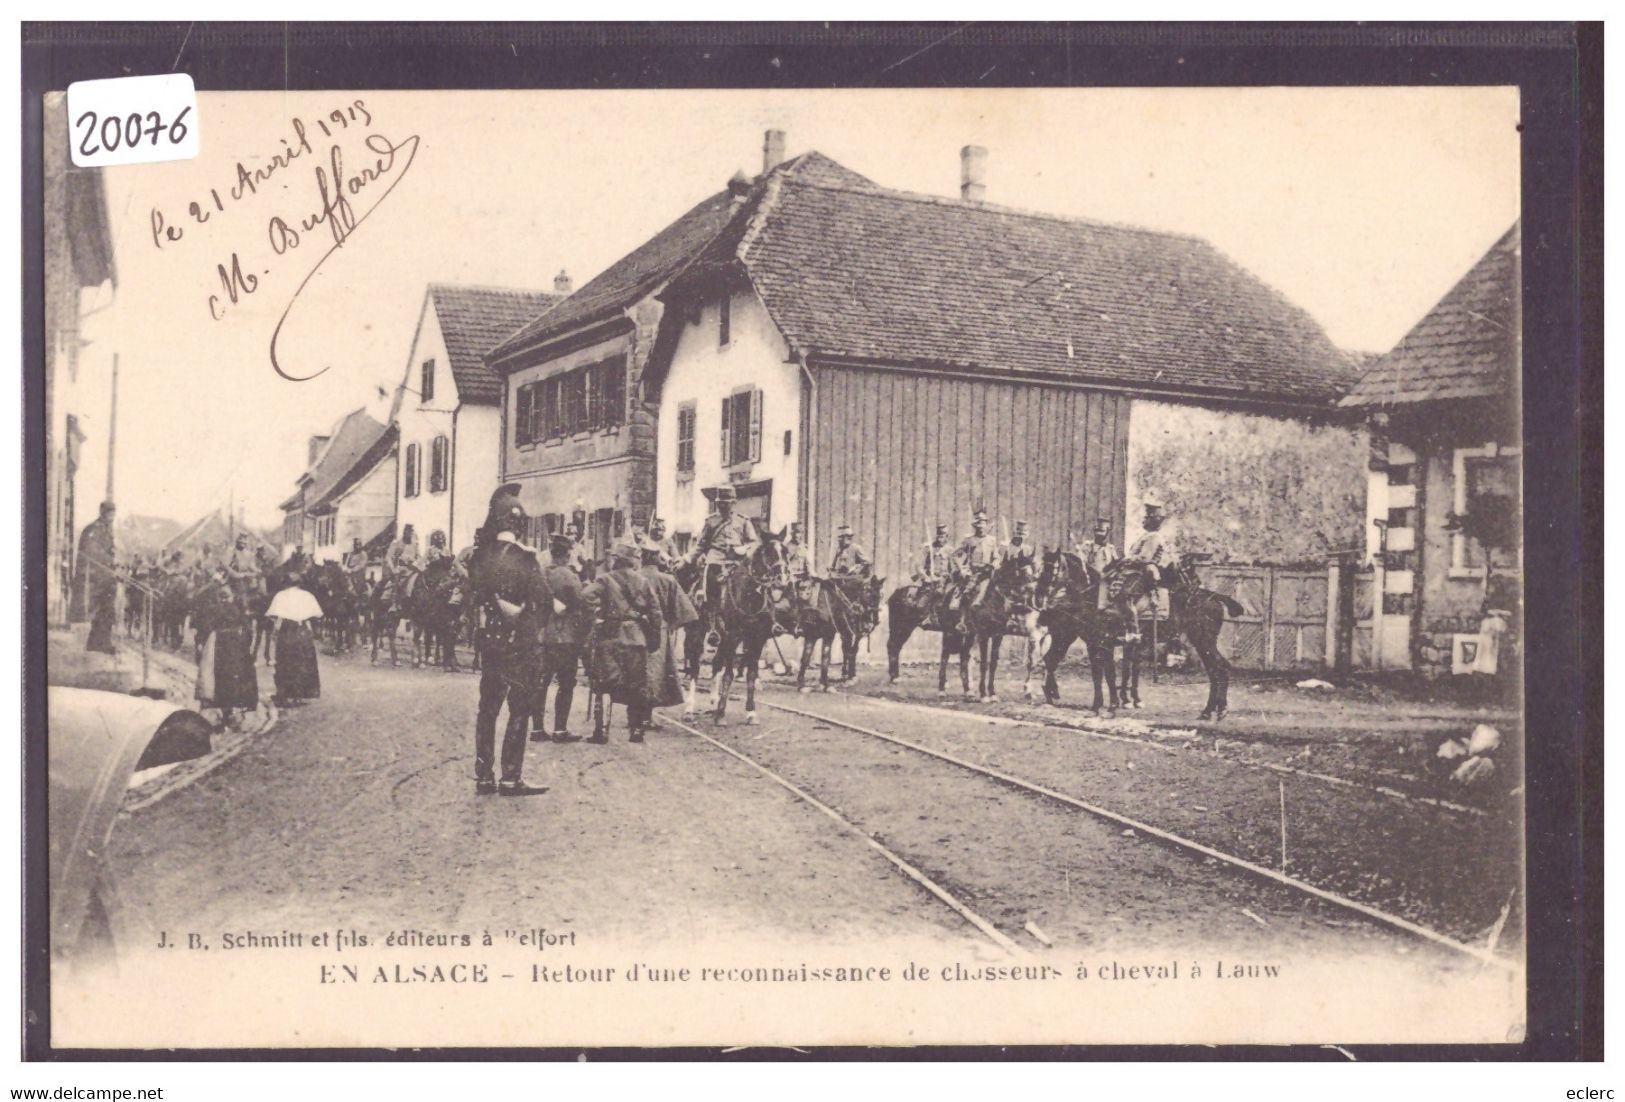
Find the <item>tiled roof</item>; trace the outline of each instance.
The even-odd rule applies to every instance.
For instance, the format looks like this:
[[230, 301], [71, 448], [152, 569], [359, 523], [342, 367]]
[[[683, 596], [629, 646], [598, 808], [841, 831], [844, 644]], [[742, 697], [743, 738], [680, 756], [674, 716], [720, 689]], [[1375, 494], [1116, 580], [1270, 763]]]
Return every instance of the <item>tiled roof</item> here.
[[460, 401], [495, 405], [500, 400], [503, 383], [484, 363], [484, 356], [501, 340], [529, 321], [542, 315], [566, 297], [560, 294], [506, 288], [441, 284], [430, 284], [428, 291], [438, 316]]
[[[311, 481], [304, 496], [306, 512], [311, 511], [331, 493], [335, 491], [359, 460], [384, 436], [388, 429], [366, 413], [364, 407], [359, 407], [345, 416], [333, 430], [322, 452], [300, 477], [310, 476]], [[294, 507], [300, 496], [296, 493], [281, 505], [284, 510]]]
[[[489, 352], [488, 360], [494, 362], [574, 328], [604, 320], [654, 293], [691, 264], [749, 206], [724, 190], [707, 198], [568, 297], [561, 305], [530, 321]], [[813, 150], [784, 162], [756, 182], [759, 191], [763, 179], [793, 179], [858, 188], [875, 186], [866, 179]]]
[[1154, 391], [1189, 392], [1328, 406], [1349, 388], [1357, 373], [1354, 359], [1335, 348], [1313, 318], [1202, 239], [881, 189], [818, 185], [787, 179], [767, 188], [737, 251], [770, 313], [793, 346], [810, 355], [981, 371], [1049, 373]]
[[1459, 282], [1398, 344], [1365, 372], [1341, 406], [1366, 408], [1435, 401], [1511, 395], [1516, 371], [1516, 290], [1519, 277], [1519, 226], [1516, 222]]
[[359, 452], [350, 459], [346, 468], [319, 493], [307, 499], [307, 512], [313, 514], [325, 514], [336, 509], [339, 500], [372, 472], [385, 457], [393, 452], [399, 437], [399, 424], [392, 421]]

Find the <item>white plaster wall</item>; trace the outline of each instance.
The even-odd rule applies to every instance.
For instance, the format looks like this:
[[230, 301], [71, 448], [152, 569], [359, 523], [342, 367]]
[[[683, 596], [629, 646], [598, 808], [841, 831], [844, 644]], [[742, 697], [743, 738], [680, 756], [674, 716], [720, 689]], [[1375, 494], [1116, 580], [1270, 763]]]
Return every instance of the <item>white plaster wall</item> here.
[[450, 529], [454, 550], [472, 545], [475, 530], [484, 523], [491, 495], [498, 484], [501, 442], [500, 411], [496, 406], [467, 404], [458, 409], [453, 440], [452, 469], [453, 494], [450, 506], [454, 512]]
[[310, 540], [305, 547], [317, 561], [338, 561], [351, 548], [353, 539], [360, 538], [365, 544], [389, 524], [393, 514], [397, 484], [397, 459], [393, 453], [379, 461], [369, 473], [337, 501], [335, 542], [330, 546], [314, 547], [315, 519], [309, 522]]
[[[397, 419], [400, 429], [396, 480], [395, 511], [398, 532], [410, 523], [415, 529], [420, 549], [426, 546], [429, 533], [435, 530], [452, 531], [452, 495], [449, 489], [438, 493], [429, 492], [428, 468], [431, 442], [438, 435], [452, 436], [453, 417], [460, 401], [433, 301], [427, 300], [403, 376]], [[415, 443], [420, 447], [420, 494], [409, 499], [405, 494], [406, 458], [408, 447]], [[434, 400], [426, 404], [420, 401], [421, 363], [432, 357], [436, 363]]]
[[[721, 404], [736, 387], [751, 385], [763, 390], [760, 461], [748, 466], [748, 481], [773, 480], [769, 523], [776, 530], [797, 517], [801, 408], [801, 369], [788, 359], [788, 346], [753, 291], [734, 293], [731, 308], [731, 342], [723, 348], [718, 345], [719, 306], [714, 302], [701, 311], [698, 323], [684, 325], [662, 393], [658, 420], [656, 513], [667, 520], [669, 531], [698, 533], [710, 506], [701, 489], [729, 480], [730, 472], [745, 471], [745, 465], [721, 466]], [[677, 478], [677, 412], [681, 403], [696, 402], [695, 469], [692, 477]], [[789, 454], [785, 454], [784, 433], [792, 433]]]

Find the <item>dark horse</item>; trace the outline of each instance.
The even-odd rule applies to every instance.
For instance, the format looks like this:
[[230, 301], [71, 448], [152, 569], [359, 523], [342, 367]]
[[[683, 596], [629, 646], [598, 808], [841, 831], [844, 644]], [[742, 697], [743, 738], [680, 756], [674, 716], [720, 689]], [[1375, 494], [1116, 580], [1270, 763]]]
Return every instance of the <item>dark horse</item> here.
[[[938, 683], [939, 694], [945, 695], [949, 657], [958, 656], [962, 691], [966, 699], [994, 703], [997, 699], [995, 684], [997, 666], [1004, 634], [1020, 633], [1031, 639], [1036, 631], [1032, 593], [1033, 573], [1031, 557], [1011, 557], [994, 569], [979, 601], [964, 608], [962, 618], [969, 631], [960, 631], [960, 613], [950, 607], [951, 582], [924, 583], [898, 588], [887, 601], [889, 628], [887, 644], [889, 682], [895, 684], [899, 677], [899, 655], [905, 643], [916, 629], [937, 630], [942, 634]], [[974, 644], [979, 660], [978, 693], [971, 694], [969, 664]]]
[[[1191, 555], [1162, 572], [1169, 597], [1165, 620], [1152, 620], [1153, 628], [1161, 637], [1171, 640], [1182, 635], [1196, 652], [1209, 679], [1209, 695], [1199, 718], [1220, 720], [1227, 711], [1230, 664], [1220, 651], [1217, 640], [1226, 617], [1241, 616], [1245, 610], [1235, 599], [1199, 586], [1191, 566], [1207, 557]], [[1120, 584], [1124, 594], [1134, 599], [1137, 613], [1144, 613], [1150, 598], [1142, 566], [1127, 559], [1108, 567], [1106, 582], [1109, 589]], [[1121, 689], [1129, 703], [1138, 708], [1139, 657], [1137, 645], [1126, 645]]]
[[887, 602], [889, 628], [887, 642], [889, 683], [896, 684], [899, 679], [899, 656], [909, 637], [917, 630], [938, 630], [942, 635], [938, 684], [939, 694], [946, 695], [946, 681], [949, 658], [953, 656], [960, 658], [962, 690], [968, 699], [970, 693], [968, 663], [970, 639], [956, 628], [957, 614], [949, 608], [949, 583], [940, 579], [900, 587], [892, 593]]
[[[1028, 556], [1009, 557], [995, 568], [979, 599], [968, 602], [964, 611], [964, 621], [978, 655], [978, 701], [985, 703], [998, 701], [995, 680], [1003, 639], [1006, 634], [1026, 633], [1024, 621], [1030, 617], [1034, 608], [1032, 559]], [[969, 646], [961, 655], [962, 679], [968, 673], [969, 651]]]
[[793, 601], [794, 632], [804, 640], [797, 680], [798, 691], [807, 692], [805, 677], [814, 649], [821, 644], [820, 690], [829, 691], [829, 668], [834, 639], [839, 636], [842, 647], [841, 680], [850, 681], [856, 678], [856, 642], [873, 631], [878, 619], [879, 595], [884, 579], [858, 576], [809, 578]]
[[783, 631], [791, 618], [789, 595], [790, 582], [781, 540], [775, 533], [764, 531], [760, 542], [743, 561], [736, 563], [720, 582], [717, 607], [706, 616], [719, 638], [713, 663], [714, 721], [721, 725], [739, 661], [746, 667], [746, 724], [757, 724], [755, 695], [761, 652], [769, 639]]
[[460, 669], [455, 648], [463, 617], [465, 601], [464, 582], [451, 557], [440, 557], [423, 569], [405, 600], [404, 611], [414, 628], [414, 666], [437, 663], [448, 673]]
[[352, 579], [337, 562], [324, 562], [316, 567], [310, 588], [323, 612], [323, 623], [330, 633], [335, 654], [354, 649], [363, 602], [363, 594], [358, 594]]
[[1090, 573], [1077, 553], [1045, 550], [1036, 591], [1036, 603], [1040, 606], [1039, 623], [1050, 631], [1050, 645], [1043, 657], [1044, 675], [1043, 688], [1046, 704], [1058, 704], [1061, 700], [1055, 673], [1073, 642], [1081, 638], [1086, 647], [1094, 688], [1091, 710], [1098, 714], [1102, 706], [1102, 682], [1109, 692], [1109, 708], [1114, 711], [1121, 705], [1115, 667], [1115, 648], [1123, 642], [1128, 629], [1124, 617], [1115, 607], [1098, 608], [1100, 579]]

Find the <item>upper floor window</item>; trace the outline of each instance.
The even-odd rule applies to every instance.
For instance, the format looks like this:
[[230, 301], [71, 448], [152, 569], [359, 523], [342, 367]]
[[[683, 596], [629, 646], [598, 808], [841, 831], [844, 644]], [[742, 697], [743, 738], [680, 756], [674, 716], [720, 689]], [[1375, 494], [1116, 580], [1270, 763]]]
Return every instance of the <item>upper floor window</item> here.
[[676, 469], [679, 474], [692, 474], [695, 469], [695, 444], [697, 413], [696, 402], [690, 401], [678, 405], [677, 416]]
[[435, 362], [432, 358], [424, 361], [421, 366], [421, 373], [420, 396], [422, 402], [426, 403], [432, 401], [434, 397], [435, 371]]
[[449, 478], [449, 440], [444, 434], [433, 438], [430, 451], [430, 464], [429, 489], [431, 493], [440, 493], [447, 489]]
[[520, 445], [571, 435], [575, 433], [613, 428], [625, 423], [627, 402], [626, 358], [617, 357], [565, 371], [519, 387], [514, 395], [515, 444]]
[[418, 496], [420, 489], [420, 444], [412, 443], [407, 446], [405, 453], [403, 479], [403, 495], [408, 498]]
[[719, 347], [726, 347], [731, 342], [731, 292], [725, 292], [721, 297], [719, 303]]
[[721, 423], [722, 451], [721, 461], [723, 466], [760, 461], [761, 454], [762, 391], [758, 388], [747, 388], [722, 398]]
[[533, 412], [536, 406], [538, 383], [528, 383], [519, 386], [515, 392], [513, 412], [514, 440], [516, 446], [523, 446], [534, 442], [537, 438], [533, 430]]

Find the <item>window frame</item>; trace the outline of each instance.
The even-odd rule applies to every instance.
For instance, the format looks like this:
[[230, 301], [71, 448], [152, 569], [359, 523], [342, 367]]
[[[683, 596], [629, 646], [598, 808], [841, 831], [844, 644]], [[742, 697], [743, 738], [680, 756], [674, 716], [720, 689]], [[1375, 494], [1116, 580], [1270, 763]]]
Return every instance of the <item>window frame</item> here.
[[433, 438], [430, 445], [430, 462], [429, 493], [436, 494], [448, 492], [450, 477], [450, 439], [443, 433]]
[[[694, 477], [696, 468], [698, 425], [697, 415], [699, 406], [696, 399], [677, 404], [676, 436], [676, 473], [679, 479]], [[685, 435], [685, 419], [687, 431]]]
[[538, 395], [538, 382], [533, 380], [519, 385], [515, 389], [514, 412], [514, 446], [522, 448], [534, 445], [537, 441], [534, 431], [535, 425], [535, 412]]
[[426, 404], [434, 400], [436, 362], [435, 358], [431, 357], [421, 362], [420, 369], [420, 402]]
[[420, 446], [416, 441], [408, 444], [405, 452], [403, 468], [403, 498], [413, 498], [419, 496], [421, 476], [420, 463]]
[[[1467, 463], [1474, 459], [1521, 458], [1521, 445], [1502, 446], [1491, 440], [1480, 447], [1454, 448], [1452, 458], [1452, 509], [1458, 515], [1466, 514], [1468, 509]], [[1448, 577], [1452, 579], [1484, 579], [1488, 565], [1471, 566], [1466, 563], [1467, 537], [1461, 532], [1451, 532]], [[1521, 547], [1518, 562], [1514, 565], [1493, 567], [1497, 574], [1522, 574]], [[1521, 465], [1513, 464], [1518, 470], [1518, 502], [1522, 502]]]

